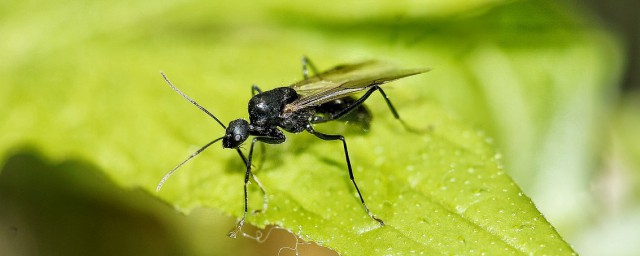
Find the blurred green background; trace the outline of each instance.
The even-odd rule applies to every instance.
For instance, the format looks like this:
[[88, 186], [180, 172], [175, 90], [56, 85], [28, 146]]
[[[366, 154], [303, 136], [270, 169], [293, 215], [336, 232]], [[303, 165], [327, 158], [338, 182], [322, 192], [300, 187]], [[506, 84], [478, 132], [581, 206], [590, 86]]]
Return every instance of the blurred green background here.
[[[0, 145], [2, 172], [0, 176], [0, 255], [78, 255], [95, 254], [179, 255], [277, 254], [281, 247], [295, 245], [296, 238], [284, 232], [261, 244], [248, 239], [228, 239], [225, 235], [235, 220], [214, 209], [197, 208], [185, 216], [159, 200], [152, 191], [164, 172], [201, 144], [219, 134], [221, 129], [168, 89], [159, 75], [160, 69], [223, 120], [244, 117], [252, 83], [268, 89], [301, 79], [300, 58], [309, 55], [321, 69], [335, 64], [374, 58], [394, 61], [404, 67], [430, 67], [434, 70], [423, 76], [420, 95], [402, 94], [404, 86], [392, 90], [393, 98], [427, 102], [436, 105], [469, 126], [487, 133], [500, 153], [507, 171], [568, 243], [581, 255], [638, 255], [640, 246], [634, 239], [640, 236], [640, 135], [640, 97], [639, 88], [637, 15], [627, 13], [635, 3], [552, 1], [325, 1], [321, 2], [253, 1], [61, 1], [5, 1], [0, 4]], [[198, 182], [202, 177], [186, 174], [172, 182]], [[318, 253], [313, 246], [301, 245], [302, 253]], [[219, 149], [207, 157], [223, 155]], [[387, 110], [374, 107], [375, 113]], [[179, 120], [202, 120], [196, 123]]]

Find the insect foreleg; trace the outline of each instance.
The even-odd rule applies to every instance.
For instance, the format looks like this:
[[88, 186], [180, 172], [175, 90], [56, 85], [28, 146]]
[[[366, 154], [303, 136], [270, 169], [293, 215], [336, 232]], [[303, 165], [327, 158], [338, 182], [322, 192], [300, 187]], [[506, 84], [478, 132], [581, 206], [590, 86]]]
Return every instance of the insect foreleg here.
[[[256, 142], [260, 142], [272, 144], [277, 144], [281, 143], [285, 141], [284, 135], [280, 133], [283, 136], [264, 136], [254, 137], [251, 143], [249, 154], [245, 161], [246, 169], [244, 181], [244, 205], [242, 218], [240, 220], [237, 224], [236, 228], [227, 235], [235, 239], [238, 231], [242, 232], [241, 230], [244, 224], [248, 210], [248, 188], [250, 177], [254, 177], [254, 179], [259, 185], [265, 195], [265, 200], [267, 199], [266, 194], [259, 181], [255, 177], [251, 170], [251, 164], [253, 156], [253, 152]], [[243, 154], [239, 151], [240, 154], [243, 158]]]
[[[247, 190], [250, 178], [253, 175], [251, 171], [251, 162], [255, 143], [258, 141], [258, 137], [254, 137], [251, 144], [249, 154], [245, 161], [246, 169], [244, 181], [244, 202], [243, 215], [239, 222], [237, 223], [236, 228], [227, 235], [235, 239], [238, 231], [242, 232], [241, 230], [244, 224], [248, 210], [248, 194]], [[238, 148], [238, 151], [242, 158], [245, 160], [244, 156]]]
[[352, 169], [348, 152], [347, 144], [344, 136], [340, 135], [334, 135], [326, 134], [319, 132], [315, 131], [311, 125], [307, 125], [306, 130], [310, 133], [323, 140], [341, 140], [343, 144], [345, 156], [350, 178], [357, 192], [363, 206], [366, 212], [371, 218], [379, 223], [383, 226], [385, 225], [383, 221], [372, 214], [367, 206], [363, 197], [355, 180]]
[[[263, 194], [264, 198], [263, 199], [263, 209], [254, 211], [255, 212], [253, 213], [262, 211], [263, 212], [267, 210], [268, 204], [268, 197], [266, 191], [259, 180], [256, 175], [251, 172], [251, 176], [258, 186]], [[235, 148], [242, 159], [245, 165], [246, 167], [248, 163], [248, 161], [246, 157], [245, 157], [243, 152], [238, 148]], [[263, 153], [264, 151], [264, 144], [261, 144], [261, 149]]]

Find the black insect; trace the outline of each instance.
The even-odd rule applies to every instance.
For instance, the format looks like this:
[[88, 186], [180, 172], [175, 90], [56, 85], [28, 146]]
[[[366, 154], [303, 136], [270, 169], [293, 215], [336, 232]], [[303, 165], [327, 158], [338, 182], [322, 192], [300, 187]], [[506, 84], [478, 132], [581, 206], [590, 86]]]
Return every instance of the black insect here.
[[[393, 115], [397, 119], [408, 128], [400, 118], [396, 110], [383, 90], [380, 85], [397, 79], [422, 73], [428, 69], [397, 69], [383, 63], [375, 61], [370, 61], [353, 64], [340, 65], [319, 74], [314, 65], [305, 57], [303, 61], [303, 80], [286, 87], [281, 87], [262, 92], [255, 84], [252, 88], [253, 96], [248, 103], [249, 121], [242, 119], [232, 120], [227, 127], [216, 117], [174, 86], [162, 72], [164, 79], [174, 90], [215, 120], [226, 130], [225, 135], [206, 144], [166, 174], [157, 186], [158, 191], [175, 170], [217, 141], [222, 140], [223, 147], [235, 149], [242, 159], [246, 167], [244, 182], [244, 208], [243, 215], [236, 227], [229, 235], [235, 237], [237, 231], [242, 229], [248, 210], [247, 186], [252, 177], [265, 195], [264, 207], [266, 210], [267, 203], [266, 194], [260, 183], [251, 171], [251, 167], [254, 145], [258, 142], [270, 144], [279, 144], [284, 142], [286, 138], [282, 130], [293, 133], [308, 132], [323, 140], [338, 140], [342, 141], [349, 176], [357, 192], [366, 213], [381, 225], [385, 225], [383, 221], [372, 214], [367, 206], [354, 177], [345, 138], [341, 135], [327, 134], [315, 130], [313, 124], [321, 123], [339, 119], [344, 120], [358, 120], [366, 125], [370, 119], [368, 109], [362, 104], [371, 94], [377, 91], [381, 93]], [[247, 159], [239, 148], [250, 136], [253, 136]], [[354, 99], [353, 94], [364, 91], [363, 96]], [[316, 74], [309, 78], [307, 66]]]

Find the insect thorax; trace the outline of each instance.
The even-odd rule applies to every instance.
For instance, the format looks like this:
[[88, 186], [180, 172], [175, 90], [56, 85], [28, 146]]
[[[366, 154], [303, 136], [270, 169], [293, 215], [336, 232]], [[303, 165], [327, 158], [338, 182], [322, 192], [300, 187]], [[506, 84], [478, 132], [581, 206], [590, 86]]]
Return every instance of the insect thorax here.
[[248, 105], [250, 123], [255, 126], [274, 127], [280, 123], [281, 115], [283, 109], [285, 105], [297, 99], [298, 95], [292, 88], [286, 87], [275, 88], [275, 89], [263, 92], [256, 95], [251, 98]]
[[285, 106], [295, 101], [299, 96], [294, 89], [287, 87], [280, 87], [255, 95], [249, 102], [249, 116], [251, 125], [258, 130], [264, 130], [279, 127], [289, 132], [296, 133], [303, 132], [310, 119], [315, 113], [314, 109], [310, 108], [306, 108], [291, 112], [285, 112]]

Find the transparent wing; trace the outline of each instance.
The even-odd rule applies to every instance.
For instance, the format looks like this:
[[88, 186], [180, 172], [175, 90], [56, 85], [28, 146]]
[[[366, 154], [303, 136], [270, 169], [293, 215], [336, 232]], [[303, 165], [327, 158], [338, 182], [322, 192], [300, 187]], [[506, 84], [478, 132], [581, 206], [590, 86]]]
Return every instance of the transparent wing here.
[[286, 106], [284, 110], [292, 112], [307, 107], [315, 106], [359, 92], [370, 88], [375, 85], [383, 84], [397, 79], [422, 73], [429, 71], [429, 69], [399, 69], [386, 63], [375, 61], [368, 61], [359, 63], [340, 65], [314, 76], [291, 85], [301, 97], [295, 101]]

